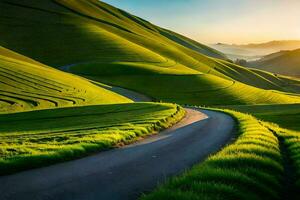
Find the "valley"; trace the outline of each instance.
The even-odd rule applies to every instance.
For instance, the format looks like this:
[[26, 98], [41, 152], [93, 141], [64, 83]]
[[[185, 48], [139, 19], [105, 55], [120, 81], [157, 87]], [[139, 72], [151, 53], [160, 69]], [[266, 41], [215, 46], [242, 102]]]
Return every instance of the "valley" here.
[[[0, 0], [0, 7], [0, 167], [0, 199], [6, 200], [31, 199], [162, 199], [192, 200], [197, 199], [220, 200], [247, 199], [298, 199], [300, 186], [299, 159], [300, 145], [300, 107], [299, 50], [294, 50], [298, 44], [296, 40], [244, 45], [232, 45], [220, 44], [209, 47], [174, 31], [161, 27], [119, 8], [97, 0]], [[248, 59], [244, 67], [234, 62], [236, 58]], [[233, 54], [245, 57], [231, 57]]]

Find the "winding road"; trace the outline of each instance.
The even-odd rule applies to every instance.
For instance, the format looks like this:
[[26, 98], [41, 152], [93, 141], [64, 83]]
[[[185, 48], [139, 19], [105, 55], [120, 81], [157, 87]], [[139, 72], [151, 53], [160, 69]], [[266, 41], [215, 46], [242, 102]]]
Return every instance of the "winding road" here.
[[[12, 175], [4, 176], [0, 177], [0, 200], [7, 200], [107, 200], [129, 200], [138, 198], [144, 192], [151, 191], [159, 182], [163, 182], [166, 178], [180, 173], [189, 168], [193, 165], [200, 162], [212, 153], [217, 151], [232, 139], [234, 134], [235, 124], [234, 120], [229, 116], [219, 112], [189, 108], [186, 108], [187, 114], [180, 122], [168, 129], [156, 135], [137, 142], [133, 144], [116, 149], [106, 151], [80, 159], [33, 170], [26, 171]], [[135, 101], [144, 101], [146, 96], [140, 95], [136, 96], [134, 92], [120, 88], [119, 93], [130, 98], [133, 96]]]

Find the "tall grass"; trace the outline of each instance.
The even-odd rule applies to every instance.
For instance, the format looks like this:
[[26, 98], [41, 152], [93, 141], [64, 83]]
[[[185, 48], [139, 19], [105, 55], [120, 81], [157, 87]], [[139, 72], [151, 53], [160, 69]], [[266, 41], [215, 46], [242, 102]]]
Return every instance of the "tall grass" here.
[[275, 128], [275, 129], [279, 136], [282, 140], [282, 142], [285, 147], [285, 153], [287, 156], [287, 158], [290, 163], [285, 163], [291, 165], [287, 170], [289, 171], [285, 172], [289, 175], [287, 182], [289, 183], [289, 189], [291, 193], [287, 194], [294, 199], [300, 199], [300, 193], [299, 195], [300, 187], [300, 132], [292, 131], [287, 129], [283, 129], [279, 127]]
[[179, 176], [169, 180], [164, 184], [158, 187], [154, 192], [144, 196], [140, 199], [146, 200], [159, 199], [179, 199], [190, 200], [199, 199], [203, 200], [214, 199], [231, 200], [275, 199], [279, 199], [281, 190], [281, 182], [284, 170], [279, 146], [279, 142], [276, 136], [269, 130], [265, 127], [255, 118], [249, 115], [231, 111], [225, 111], [237, 119], [239, 132], [236, 141], [226, 147], [218, 153], [211, 156], [201, 164], [195, 166], [190, 170]]
[[23, 170], [47, 165], [80, 157], [93, 152], [115, 147], [121, 145], [126, 144], [169, 127], [176, 123], [185, 115], [185, 111], [181, 107], [174, 104], [134, 103], [130, 104], [120, 104], [66, 108], [36, 111], [4, 115], [0, 115], [0, 123], [3, 124], [0, 128], [0, 175], [12, 173]]

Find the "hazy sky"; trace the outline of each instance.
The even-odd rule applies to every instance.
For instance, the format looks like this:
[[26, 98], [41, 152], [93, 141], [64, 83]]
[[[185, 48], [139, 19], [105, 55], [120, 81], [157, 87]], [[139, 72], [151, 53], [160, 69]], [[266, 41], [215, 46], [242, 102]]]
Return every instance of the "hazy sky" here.
[[239, 43], [262, 42], [272, 40], [300, 39], [300, 0], [104, 0], [104, 1], [150, 21], [153, 23], [178, 32], [204, 43], [226, 42], [227, 43]]

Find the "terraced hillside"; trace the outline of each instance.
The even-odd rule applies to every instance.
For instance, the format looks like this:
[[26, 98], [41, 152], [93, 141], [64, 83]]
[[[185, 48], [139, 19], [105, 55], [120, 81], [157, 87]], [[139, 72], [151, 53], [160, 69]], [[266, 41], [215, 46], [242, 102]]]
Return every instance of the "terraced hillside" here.
[[[51, 0], [36, 1], [32, 0], [4, 0], [0, 2], [1, 15], [0, 29], [4, 30], [0, 40], [0, 44], [51, 66], [89, 77], [102, 82], [129, 88], [149, 95], [159, 100], [201, 105], [272, 103], [284, 103], [299, 102], [299, 97], [291, 95], [287, 96], [281, 92], [299, 93], [299, 86], [287, 83], [280, 77], [273, 74], [244, 68], [222, 60], [226, 58], [220, 53], [212, 49], [171, 31], [161, 28], [117, 8], [96, 0], [81, 1]], [[164, 97], [165, 90], [173, 92]]]
[[36, 109], [55, 108], [60, 107], [85, 105], [130, 102], [130, 100], [124, 97], [92, 84], [87, 80], [53, 69], [26, 57], [22, 56], [4, 48], [0, 47], [0, 113], [23, 111]]
[[247, 66], [260, 69], [269, 71], [274, 73], [292, 76], [296, 77], [300, 77], [300, 49], [295, 49], [297, 50], [287, 51], [282, 51], [268, 55], [259, 60], [247, 63]]

